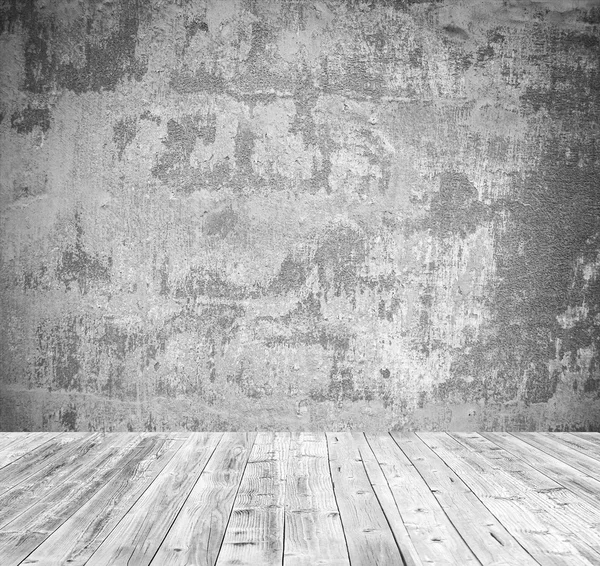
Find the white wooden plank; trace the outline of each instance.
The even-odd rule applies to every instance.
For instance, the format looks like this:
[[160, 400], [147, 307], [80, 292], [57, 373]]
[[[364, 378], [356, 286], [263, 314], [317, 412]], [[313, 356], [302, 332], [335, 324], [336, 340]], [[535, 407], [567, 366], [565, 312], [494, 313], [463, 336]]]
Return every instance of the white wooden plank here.
[[150, 563], [218, 443], [221, 437], [221, 433], [192, 433], [150, 486], [145, 490], [143, 494], [89, 559], [86, 566], [145, 566]]
[[327, 433], [331, 476], [352, 566], [366, 566], [374, 564], [402, 564], [402, 556], [392, 532], [369, 479], [356, 440], [351, 433]]
[[217, 566], [251, 566], [255, 565], [272, 566], [282, 564], [284, 539], [284, 511], [286, 476], [290, 439], [289, 433], [258, 433], [242, 478], [220, 552], [216, 561]]
[[586, 455], [576, 449], [561, 443], [553, 437], [538, 433], [517, 432], [513, 434], [517, 437], [549, 454], [553, 457], [562, 461], [580, 470], [594, 478], [600, 480], [600, 467], [596, 459]]
[[32, 433], [21, 439], [16, 443], [12, 443], [3, 450], [0, 454], [0, 469], [5, 467], [49, 442], [60, 435], [61, 433], [54, 432], [56, 433]]
[[454, 527], [414, 465], [390, 435], [368, 435], [367, 438], [393, 495], [396, 504], [417, 554], [422, 562], [426, 564], [450, 566], [456, 564], [480, 564]]
[[255, 438], [257, 433], [225, 433], [195, 485], [154, 558], [152, 562], [152, 566], [183, 566], [192, 564], [196, 566], [213, 566], [215, 562], [221, 546], [234, 501]]
[[592, 441], [575, 435], [571, 433], [547, 433], [560, 442], [566, 445], [576, 449], [585, 454], [599, 461], [599, 467], [600, 465], [600, 444], [596, 443]]
[[170, 440], [163, 435], [147, 434], [134, 449], [131, 458], [119, 469], [114, 477], [77, 511], [34, 550], [23, 563], [50, 566], [83, 566], [108, 535], [170, 460], [182, 444], [182, 440]]
[[590, 560], [596, 553], [560, 524], [555, 524], [555, 520], [526, 493], [522, 485], [493, 467], [490, 462], [445, 433], [421, 433], [417, 435], [452, 469], [524, 548], [543, 566], [553, 566], [562, 565], [577, 566], [597, 564], [595, 559]]
[[327, 442], [324, 433], [292, 433], [286, 488], [285, 517], [285, 542], [284, 565], [289, 566], [350, 566], [344, 534], [337, 506], [329, 469]]
[[480, 433], [499, 447], [512, 454], [544, 474], [559, 484], [567, 488], [596, 507], [600, 507], [600, 481], [593, 478], [581, 471], [551, 456], [545, 452], [529, 444], [509, 433], [502, 432]]
[[600, 531], [596, 530], [596, 526], [600, 524], [600, 510], [579, 497], [532, 466], [521, 460], [480, 435], [472, 433], [452, 433], [453, 437], [457, 439], [465, 446], [481, 455], [491, 463], [500, 473], [514, 480], [516, 485], [521, 487], [523, 497], [527, 497], [534, 505], [543, 510], [543, 516], [551, 519], [555, 525], [559, 525], [597, 552], [597, 556], [590, 552], [589, 556], [600, 562]]
[[56, 485], [32, 505], [0, 529], [0, 554], [3, 566], [17, 564], [27, 556], [54, 531], [79, 509], [112, 477], [117, 473], [118, 468], [130, 458], [140, 438], [140, 434], [123, 434], [106, 437], [81, 458], [82, 462], [79, 468], [71, 461], [67, 469], [73, 469], [73, 473], [61, 485]]
[[0, 469], [0, 495], [22, 484], [36, 474], [45, 469], [44, 475], [50, 475], [53, 468], [60, 466], [60, 462], [72, 452], [85, 444], [92, 434], [70, 433], [64, 433], [57, 435], [48, 435], [48, 441], [33, 450], [24, 453], [7, 465]]
[[514, 564], [533, 566], [538, 564], [468, 487], [438, 456], [413, 433], [392, 433], [393, 438], [418, 471], [451, 522], [473, 553], [483, 565]]

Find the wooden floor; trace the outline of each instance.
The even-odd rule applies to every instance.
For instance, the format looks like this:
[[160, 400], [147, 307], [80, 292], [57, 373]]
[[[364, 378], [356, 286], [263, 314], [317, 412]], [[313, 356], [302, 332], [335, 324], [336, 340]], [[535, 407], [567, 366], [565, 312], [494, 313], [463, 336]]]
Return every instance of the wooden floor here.
[[35, 564], [44, 565], [263, 565], [306, 566], [451, 564], [456, 565], [600, 565], [600, 433], [418, 433], [373, 435], [358, 433], [0, 433], [0, 565]]

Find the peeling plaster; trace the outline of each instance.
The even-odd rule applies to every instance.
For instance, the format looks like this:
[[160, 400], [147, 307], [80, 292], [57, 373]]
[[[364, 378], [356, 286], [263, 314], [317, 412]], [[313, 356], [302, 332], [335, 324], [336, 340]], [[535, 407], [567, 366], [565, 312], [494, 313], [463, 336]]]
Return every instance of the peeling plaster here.
[[598, 430], [600, 426], [600, 338], [598, 142], [599, 11], [593, 0], [410, 2], [277, 1], [95, 2], [32, 1], [0, 3], [0, 293], [0, 430], [248, 430], [261, 429]]

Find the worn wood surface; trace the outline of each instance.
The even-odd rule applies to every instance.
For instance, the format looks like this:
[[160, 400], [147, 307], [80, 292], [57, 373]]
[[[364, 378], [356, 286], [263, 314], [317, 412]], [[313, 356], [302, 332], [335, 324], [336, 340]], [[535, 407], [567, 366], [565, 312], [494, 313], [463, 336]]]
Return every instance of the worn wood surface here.
[[338, 566], [376, 565], [407, 566], [467, 564], [497, 566], [600, 565], [600, 483], [596, 466], [600, 435], [587, 434], [433, 433], [238, 433], [150, 433], [112, 434], [0, 433], [0, 538], [0, 565], [86, 565], [219, 566], [229, 565]]
[[288, 433], [259, 433], [256, 438], [240, 484], [222, 546], [216, 562], [217, 566], [250, 565], [259, 564], [267, 566], [281, 565], [282, 561], [284, 542], [284, 509], [287, 463], [289, 451], [290, 437]]
[[451, 468], [413, 433], [401, 434], [394, 433], [393, 436], [398, 445], [413, 464], [451, 522], [480, 562], [485, 565], [492, 565], [517, 563], [523, 566], [537, 564], [529, 555]]
[[332, 433], [327, 435], [330, 458], [331, 475], [347, 543], [351, 564], [366, 566], [370, 564], [400, 564], [402, 559], [384, 512], [379, 503], [368, 476], [357, 440], [351, 433]]
[[191, 564], [198, 566], [212, 566], [218, 556], [234, 502], [247, 461], [256, 436], [256, 433], [225, 433], [206, 467], [197, 482], [160, 547], [152, 563], [161, 566], [180, 566]]
[[326, 564], [330, 566], [349, 566], [349, 560], [329, 468], [327, 441], [324, 433], [293, 433], [288, 463], [285, 504], [285, 563], [291, 566], [311, 566], [315, 564]]
[[111, 565], [115, 566], [144, 565], [150, 564], [188, 496], [218, 444], [222, 434], [197, 433], [190, 436], [176, 453], [159, 476], [148, 488], [86, 563], [90, 566]]
[[541, 565], [586, 565], [597, 564], [600, 557], [583, 542], [576, 534], [572, 532], [553, 514], [539, 505], [539, 498], [532, 495], [523, 482], [506, 473], [497, 465], [495, 460], [488, 459], [478, 451], [466, 446], [448, 435], [441, 435], [434, 433], [419, 433], [419, 437], [453, 470], [500, 521], [505, 527]]

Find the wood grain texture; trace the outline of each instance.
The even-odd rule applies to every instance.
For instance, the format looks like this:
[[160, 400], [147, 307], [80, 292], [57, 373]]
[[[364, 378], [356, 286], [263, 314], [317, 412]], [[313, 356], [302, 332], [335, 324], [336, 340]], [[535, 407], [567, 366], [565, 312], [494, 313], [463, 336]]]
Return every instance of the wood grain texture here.
[[260, 564], [266, 566], [281, 565], [283, 556], [284, 536], [284, 508], [287, 466], [290, 441], [290, 433], [258, 433], [244, 472], [223, 542], [216, 564], [219, 566], [248, 565]]
[[414, 433], [391, 433], [404, 453], [414, 465], [453, 525], [473, 553], [483, 565], [508, 566], [517, 563], [524, 566], [534, 566], [538, 563], [529, 555], [489, 510], [453, 471]]
[[346, 566], [350, 565], [346, 543], [329, 470], [327, 441], [324, 433], [292, 433], [287, 475], [285, 514], [285, 545], [284, 564], [291, 566]]
[[554, 458], [547, 453], [529, 444], [509, 433], [495, 432], [491, 433], [480, 433], [487, 439], [516, 457], [521, 461], [528, 464], [587, 501], [597, 508], [600, 504], [600, 481], [591, 477], [579, 470], [560, 460]]
[[556, 524], [560, 524], [597, 552], [598, 556], [591, 555], [596, 561], [600, 563], [600, 532], [596, 529], [600, 522], [600, 511], [593, 506], [533, 467], [523, 462], [505, 450], [499, 449], [495, 444], [478, 434], [464, 433], [454, 433], [451, 435], [469, 448], [491, 461], [494, 467], [515, 481], [522, 491], [523, 496], [529, 497], [539, 509], [545, 510], [543, 516], [551, 517]]
[[156, 435], [151, 435], [145, 437], [135, 448], [131, 457], [112, 479], [43, 542], [22, 564], [29, 564], [83, 566], [98, 547], [162, 470], [181, 446], [183, 441]]
[[345, 535], [351, 564], [355, 566], [366, 566], [372, 564], [402, 564], [402, 556], [367, 474], [361, 455], [352, 433], [327, 433], [327, 440], [329, 451], [331, 477]]
[[448, 518], [426, 483], [408, 458], [390, 435], [368, 435], [368, 439], [391, 491], [397, 507], [418, 555], [423, 563], [448, 566], [452, 564], [479, 564], [475, 556], [465, 543]]
[[590, 441], [595, 443], [596, 444], [600, 444], [600, 432], [573, 432], [569, 434], [572, 434], [580, 438], [582, 438]]
[[521, 484], [492, 466], [483, 456], [471, 450], [447, 434], [433, 433], [418, 433], [418, 435], [469, 487], [534, 559], [544, 566], [567, 565], [577, 566], [596, 564], [595, 552], [579, 539], [539, 505], [536, 499], [530, 496]]
[[67, 433], [50, 436], [48, 441], [39, 446], [34, 450], [26, 453], [0, 470], [0, 494], [4, 494], [9, 490], [21, 485], [30, 478], [40, 475], [29, 483], [38, 484], [41, 478], [47, 479], [58, 470], [62, 468], [61, 462], [70, 454], [80, 449], [85, 450], [86, 443], [92, 438], [96, 438], [101, 433]]
[[108, 564], [116, 566], [139, 565], [146, 565], [150, 563], [189, 494], [215, 449], [222, 435], [218, 433], [191, 433], [183, 445], [110, 534], [94, 553], [86, 564], [90, 566], [103, 566]]
[[13, 443], [18, 442], [22, 443], [28, 438], [36, 433], [28, 433], [24, 432], [16, 433], [0, 433], [0, 453], [8, 451], [8, 446]]
[[192, 564], [196, 566], [213, 566], [219, 553], [234, 502], [249, 455], [257, 433], [225, 433], [184, 504], [153, 560], [151, 565], [162, 566], [182, 566]]
[[360, 433], [353, 433], [353, 437], [356, 442], [370, 483], [384, 514], [399, 548], [406, 566], [421, 566], [423, 563], [420, 558], [397, 506], [393, 493], [371, 445], [374, 441], [372, 433], [367, 437]]
[[542, 433], [529, 433], [518, 432], [513, 435], [536, 447], [546, 452], [555, 458], [560, 460], [580, 470], [594, 478], [600, 480], [600, 466], [595, 458], [583, 453], [577, 449], [560, 442], [557, 438], [552, 435], [546, 435]]
[[[587, 566], [600, 564], [600, 481], [548, 453], [551, 441], [586, 458], [587, 454], [558, 435], [532, 435], [546, 444], [545, 451], [510, 433], [237, 433], [142, 433], [96, 434], [66, 433], [53, 437], [0, 470], [0, 479], [14, 483], [18, 471], [26, 477], [1, 495], [0, 566], [32, 565], [55, 566], [113, 565], [192, 566], [275, 565], [290, 566], [353, 566], [357, 565], [406, 566], [477, 564], [492, 566]], [[579, 442], [594, 442], [587, 437], [572, 435]]]
[[124, 434], [119, 435], [103, 436], [97, 444], [90, 442], [90, 449], [81, 459], [83, 463], [82, 467], [73, 466], [73, 473], [50, 489], [32, 505], [0, 529], [0, 554], [4, 560], [3, 565], [16, 564], [22, 560], [83, 505], [117, 473], [120, 467], [124, 465], [131, 456], [140, 439], [140, 434]]
[[[10, 443], [0, 454], [0, 469], [18, 460], [29, 453], [50, 442], [57, 437], [61, 436], [60, 433], [30, 433], [15, 443]], [[61, 437], [65, 437], [64, 433]]]
[[[58, 501], [69, 497], [69, 487], [73, 487], [73, 480], [77, 478], [88, 478], [96, 470], [95, 464], [112, 451], [119, 450], [120, 443], [136, 443], [139, 439], [139, 435], [103, 435], [99, 433], [90, 438], [86, 438], [84, 442], [72, 444], [69, 450], [61, 451], [54, 460], [53, 464], [44, 466], [34, 474], [0, 496], [0, 531], [16, 517], [22, 516], [32, 507], [51, 496]], [[35, 510], [31, 513], [36, 516]]]
[[571, 433], [552, 433], [552, 437], [565, 444], [580, 451], [588, 456], [592, 457], [600, 461], [600, 444], [597, 443], [582, 437], [577, 436]]

